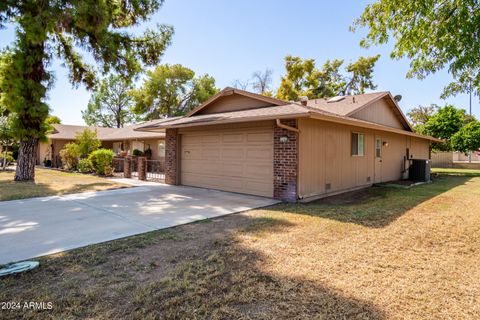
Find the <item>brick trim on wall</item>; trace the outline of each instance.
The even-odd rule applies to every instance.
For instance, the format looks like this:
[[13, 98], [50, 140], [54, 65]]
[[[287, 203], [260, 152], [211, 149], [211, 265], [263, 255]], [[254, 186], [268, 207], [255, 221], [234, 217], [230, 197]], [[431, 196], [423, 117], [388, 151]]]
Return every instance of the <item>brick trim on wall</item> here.
[[178, 150], [178, 129], [166, 129], [165, 144], [166, 149], [165, 152], [165, 184], [175, 185], [179, 184], [178, 177], [178, 162], [177, 158]]
[[[281, 128], [275, 125], [274, 130], [274, 183], [274, 198], [277, 199], [290, 202], [297, 202], [298, 187], [297, 185], [298, 167], [298, 133], [293, 131]], [[298, 127], [296, 119], [281, 120], [281, 123], [296, 128]], [[287, 141], [281, 142], [282, 137], [286, 137]]]

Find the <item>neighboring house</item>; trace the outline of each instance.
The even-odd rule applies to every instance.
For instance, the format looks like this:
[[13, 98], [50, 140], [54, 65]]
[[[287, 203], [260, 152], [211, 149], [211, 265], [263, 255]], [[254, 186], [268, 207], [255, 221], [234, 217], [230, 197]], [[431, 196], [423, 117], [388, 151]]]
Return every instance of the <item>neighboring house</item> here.
[[[64, 145], [75, 140], [75, 136], [87, 128], [97, 132], [97, 137], [101, 142], [103, 148], [111, 149], [119, 156], [123, 151], [131, 155], [134, 149], [138, 149], [143, 152], [148, 149], [152, 149], [152, 159], [160, 160], [164, 158], [165, 150], [165, 136], [164, 132], [145, 132], [135, 131], [136, 128], [149, 124], [149, 122], [127, 126], [120, 128], [92, 127], [71, 125], [53, 124], [54, 131], [48, 135], [48, 141], [39, 143], [37, 150], [37, 164], [42, 164], [46, 160], [51, 160], [55, 166], [59, 161], [59, 151], [63, 149]], [[160, 119], [155, 122], [158, 123]]]
[[364, 187], [377, 183], [401, 179], [408, 173], [409, 159], [429, 159], [429, 141], [440, 141], [434, 138], [415, 134], [398, 105], [389, 92], [385, 92], [305, 101], [298, 103], [284, 101], [232, 88], [226, 88], [210, 99], [181, 118], [161, 121], [138, 127], [135, 131], [166, 133], [165, 181], [169, 184], [178, 184], [216, 189], [276, 198], [289, 201], [308, 198], [315, 198]]

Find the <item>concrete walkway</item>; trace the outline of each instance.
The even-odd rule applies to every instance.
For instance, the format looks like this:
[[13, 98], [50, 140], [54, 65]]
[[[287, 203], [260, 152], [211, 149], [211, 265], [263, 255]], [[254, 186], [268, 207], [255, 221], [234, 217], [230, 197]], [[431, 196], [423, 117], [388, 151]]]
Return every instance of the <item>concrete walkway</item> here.
[[28, 259], [35, 257], [64, 251], [84, 246], [201, 220], [274, 204], [279, 201], [266, 198], [188, 187], [149, 183], [143, 183], [133, 188], [58, 196], [0, 202], [0, 264]]

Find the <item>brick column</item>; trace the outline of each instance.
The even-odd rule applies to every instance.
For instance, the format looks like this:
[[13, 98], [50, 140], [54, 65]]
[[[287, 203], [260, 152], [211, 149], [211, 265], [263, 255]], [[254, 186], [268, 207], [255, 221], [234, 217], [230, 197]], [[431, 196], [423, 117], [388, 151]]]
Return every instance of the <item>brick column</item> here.
[[178, 145], [178, 134], [177, 129], [166, 129], [165, 146], [166, 144], [165, 157], [165, 184], [177, 185], [179, 183], [177, 177], [177, 172], [178, 168], [177, 167], [177, 161], [178, 153], [177, 149]]
[[[274, 198], [284, 201], [293, 202], [297, 202], [297, 192], [298, 188], [297, 183], [298, 161], [298, 134], [293, 131], [281, 128], [275, 125], [274, 132], [274, 194]], [[282, 124], [297, 128], [297, 122], [294, 118], [289, 120], [282, 120]]]
[[131, 178], [131, 158], [129, 157], [125, 157], [124, 160], [124, 178]]
[[139, 180], [143, 180], [143, 181], [147, 180], [146, 171], [147, 162], [147, 158], [142, 156], [141, 157], [137, 157], [137, 162], [138, 178]]

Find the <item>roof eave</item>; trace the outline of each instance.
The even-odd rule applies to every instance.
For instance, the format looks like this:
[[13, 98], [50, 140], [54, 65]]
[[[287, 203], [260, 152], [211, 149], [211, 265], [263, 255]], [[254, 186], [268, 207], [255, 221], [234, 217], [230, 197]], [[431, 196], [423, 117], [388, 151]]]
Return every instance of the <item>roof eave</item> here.
[[432, 141], [432, 142], [436, 142], [440, 143], [445, 141], [429, 136], [421, 135], [413, 132], [386, 126], [380, 125], [373, 123], [365, 121], [357, 120], [352, 118], [340, 117], [322, 114], [315, 112], [311, 112], [311, 117], [314, 119], [328, 121], [343, 124], [350, 125], [367, 128], [375, 130], [384, 131], [415, 137]]
[[180, 128], [202, 126], [214, 125], [235, 123], [239, 123], [257, 121], [265, 121], [279, 119], [305, 118], [310, 116], [308, 112], [303, 112], [305, 113], [300, 113], [284, 115], [270, 116], [265, 116], [261, 117], [257, 116], [238, 118], [220, 120], [208, 122], [199, 122], [189, 123], [174, 125], [166, 125], [159, 126], [155, 128], [141, 128], [135, 129], [139, 131], [154, 132], [157, 130]]

